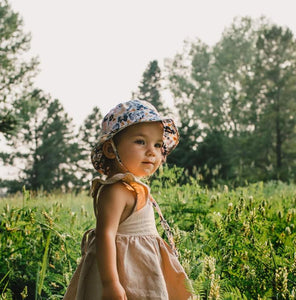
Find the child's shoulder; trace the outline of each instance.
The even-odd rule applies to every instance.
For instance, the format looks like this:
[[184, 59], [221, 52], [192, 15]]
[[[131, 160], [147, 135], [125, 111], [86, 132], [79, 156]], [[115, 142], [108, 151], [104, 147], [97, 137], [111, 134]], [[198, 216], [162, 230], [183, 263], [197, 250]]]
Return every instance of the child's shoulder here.
[[128, 188], [128, 185], [121, 181], [119, 181], [111, 184], [105, 185], [101, 192], [99, 196], [98, 202], [101, 207], [101, 211], [111, 211], [115, 214], [117, 210], [121, 212], [120, 221], [121, 222], [127, 218], [133, 211], [137, 201], [137, 196], [134, 190]]
[[100, 198], [111, 199], [125, 199], [123, 198], [131, 199], [129, 198], [135, 199], [136, 194], [133, 188], [128, 184], [123, 181], [118, 181], [113, 183], [105, 185], [104, 186], [100, 194]]

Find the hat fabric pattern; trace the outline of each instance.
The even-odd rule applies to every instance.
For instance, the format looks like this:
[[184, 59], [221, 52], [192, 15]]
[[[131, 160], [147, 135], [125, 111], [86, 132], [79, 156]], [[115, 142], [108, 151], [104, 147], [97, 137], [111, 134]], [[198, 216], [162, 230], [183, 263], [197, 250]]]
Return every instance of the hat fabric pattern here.
[[121, 103], [109, 111], [102, 121], [102, 132], [96, 145], [91, 153], [91, 160], [94, 167], [100, 173], [106, 174], [106, 170], [104, 168], [106, 158], [103, 153], [102, 146], [106, 141], [113, 138], [116, 134], [129, 126], [143, 122], [162, 122], [164, 130], [163, 135], [163, 153], [165, 157], [176, 147], [179, 141], [179, 134], [176, 126], [173, 120], [169, 118], [163, 118], [152, 104], [146, 101], [140, 100], [133, 100]]

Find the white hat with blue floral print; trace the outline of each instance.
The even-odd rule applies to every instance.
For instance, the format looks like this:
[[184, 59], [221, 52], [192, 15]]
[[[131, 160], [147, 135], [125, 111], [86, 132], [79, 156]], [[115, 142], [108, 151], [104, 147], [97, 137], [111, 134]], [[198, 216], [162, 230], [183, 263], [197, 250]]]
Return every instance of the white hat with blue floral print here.
[[127, 127], [142, 122], [162, 122], [164, 130], [163, 133], [163, 153], [165, 157], [176, 147], [179, 141], [179, 134], [176, 126], [173, 120], [169, 118], [163, 118], [152, 104], [146, 101], [138, 100], [131, 100], [117, 105], [105, 116], [102, 122], [102, 132], [96, 145], [91, 153], [91, 160], [94, 167], [100, 173], [106, 174], [107, 172], [105, 164], [106, 158], [103, 153], [102, 146], [106, 141], [112, 139], [115, 135]]

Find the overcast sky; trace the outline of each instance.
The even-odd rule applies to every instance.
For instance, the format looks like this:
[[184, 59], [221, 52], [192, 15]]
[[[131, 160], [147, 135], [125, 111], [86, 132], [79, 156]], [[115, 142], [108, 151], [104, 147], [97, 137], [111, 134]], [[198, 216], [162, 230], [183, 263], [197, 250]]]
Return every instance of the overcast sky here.
[[107, 113], [113, 106], [122, 101], [130, 100], [131, 92], [136, 90], [145, 69], [150, 61], [157, 59], [161, 67], [165, 58], [173, 58], [176, 53], [182, 51], [184, 40], [199, 38], [207, 44], [212, 45], [219, 40], [224, 29], [232, 23], [234, 16], [250, 16], [256, 18], [264, 15], [279, 25], [287, 26], [296, 34], [295, 0], [249, 0], [245, 1], [237, 0], [85, 0], [8, 0], [13, 9], [20, 13], [24, 21], [26, 32], [32, 33], [31, 54], [39, 56], [40, 66], [40, 72], [36, 80], [36, 86], [42, 89], [61, 101], [65, 108], [76, 124], [80, 125], [96, 104], [103, 114]]

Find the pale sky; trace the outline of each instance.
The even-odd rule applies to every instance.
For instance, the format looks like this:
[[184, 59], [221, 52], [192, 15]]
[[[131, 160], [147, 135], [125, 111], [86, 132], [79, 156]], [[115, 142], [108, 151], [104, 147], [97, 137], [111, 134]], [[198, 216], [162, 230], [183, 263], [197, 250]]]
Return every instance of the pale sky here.
[[212, 45], [219, 40], [224, 29], [232, 23], [234, 16], [250, 16], [256, 18], [264, 15], [278, 25], [287, 26], [296, 34], [295, 0], [249, 0], [245, 1], [237, 0], [85, 0], [8, 0], [14, 10], [20, 13], [24, 21], [25, 31], [32, 33], [31, 50], [32, 55], [38, 55], [40, 62], [40, 72], [35, 81], [35, 85], [60, 100], [69, 114], [79, 126], [96, 104], [105, 115], [114, 105], [120, 102], [130, 100], [132, 91], [135, 91], [149, 62], [156, 58], [162, 68], [165, 58], [173, 58], [176, 53], [182, 51], [184, 40], [199, 38], [208, 45]]

